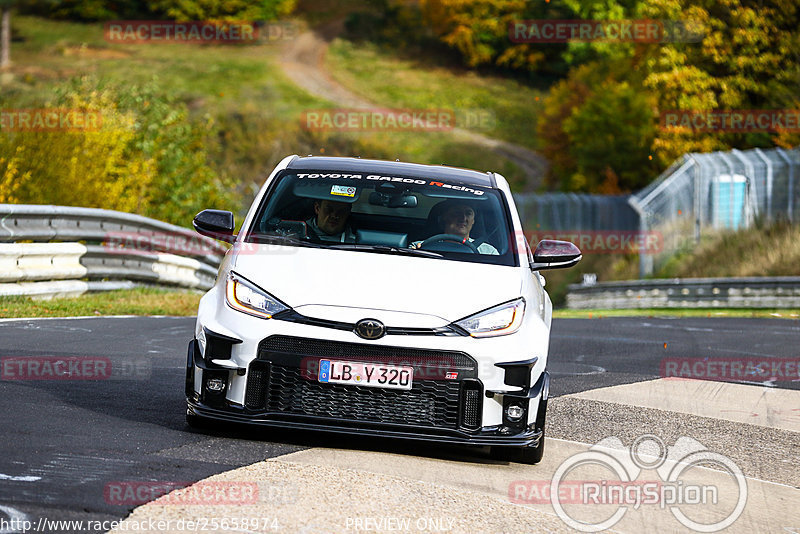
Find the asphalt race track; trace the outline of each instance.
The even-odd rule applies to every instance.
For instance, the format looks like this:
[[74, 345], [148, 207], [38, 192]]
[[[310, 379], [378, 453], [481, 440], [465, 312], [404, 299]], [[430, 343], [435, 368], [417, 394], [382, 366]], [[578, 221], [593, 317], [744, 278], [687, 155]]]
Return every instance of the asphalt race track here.
[[[367, 455], [370, 473], [393, 475], [391, 457], [410, 464], [403, 474], [414, 479], [435, 481], [436, 466], [476, 473], [485, 466], [497, 474], [510, 467], [490, 459], [486, 451], [334, 437], [316, 434], [227, 428], [203, 433], [189, 429], [184, 422], [183, 377], [186, 346], [192, 334], [194, 318], [152, 317], [96, 318], [0, 321], [0, 358], [29, 357], [92, 357], [118, 370], [103, 379], [69, 380], [18, 380], [6, 366], [0, 385], [0, 399], [3, 431], [0, 448], [0, 519], [23, 515], [35, 523], [39, 518], [112, 520], [124, 518], [140, 503], [122, 504], [109, 497], [108, 486], [120, 481], [152, 481], [191, 482], [270, 458], [291, 455], [292, 466], [322, 464], [327, 451], [343, 451], [338, 462], [347, 466], [348, 456]], [[553, 377], [548, 423], [548, 445], [544, 463], [558, 457], [559, 447], [596, 443], [607, 436], [616, 436], [627, 444], [643, 433], [658, 435], [669, 444], [686, 435], [737, 462], [746, 476], [799, 496], [800, 476], [795, 464], [800, 451], [800, 403], [796, 403], [800, 382], [796, 377], [756, 376], [724, 383], [723, 375], [711, 381], [663, 379], [665, 361], [721, 359], [800, 360], [800, 323], [781, 319], [719, 319], [606, 318], [582, 320], [556, 319], [553, 324], [549, 370]], [[497, 482], [498, 490], [465, 482], [463, 488], [502, 499], [507, 480]], [[800, 526], [796, 502], [781, 525], [786, 533]], [[762, 405], [767, 391], [775, 400], [772, 405]], [[759, 516], [753, 512], [748, 528], [758, 524]], [[417, 477], [415, 463], [425, 464]]]

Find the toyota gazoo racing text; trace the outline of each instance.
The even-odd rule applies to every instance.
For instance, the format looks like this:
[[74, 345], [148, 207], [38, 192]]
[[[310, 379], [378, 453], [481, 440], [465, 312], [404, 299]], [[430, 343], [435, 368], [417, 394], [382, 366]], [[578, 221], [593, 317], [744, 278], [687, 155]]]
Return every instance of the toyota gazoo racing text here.
[[541, 460], [549, 383], [547, 363], [552, 306], [538, 270], [575, 265], [581, 253], [571, 242], [541, 241], [533, 253], [526, 242], [507, 181], [501, 175], [447, 167], [349, 158], [289, 156], [276, 167], [256, 197], [237, 236], [231, 212], [207, 209], [193, 219], [197, 232], [233, 243], [221, 265], [216, 284], [200, 301], [194, 339], [189, 344], [186, 373], [187, 419], [190, 424], [232, 421], [261, 425], [486, 446], [499, 456], [531, 463]]

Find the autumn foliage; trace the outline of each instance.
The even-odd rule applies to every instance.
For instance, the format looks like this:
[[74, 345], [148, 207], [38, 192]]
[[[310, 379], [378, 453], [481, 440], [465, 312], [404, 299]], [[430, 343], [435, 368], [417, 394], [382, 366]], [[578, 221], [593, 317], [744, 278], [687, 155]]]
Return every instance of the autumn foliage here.
[[103, 208], [142, 214], [166, 221], [183, 224], [195, 214], [198, 206], [224, 204], [229, 198], [231, 188], [209, 167], [207, 148], [210, 131], [206, 132], [210, 125], [189, 120], [186, 108], [168, 97], [152, 82], [141, 86], [113, 87], [103, 86], [91, 78], [84, 78], [62, 88], [49, 107], [91, 111], [103, 119], [99, 129], [84, 129], [32, 131], [24, 128], [0, 134], [0, 203], [54, 204]]
[[[739, 133], [660, 129], [659, 116], [664, 110], [800, 109], [800, 55], [800, 4], [795, 0], [690, 0], [526, 2], [522, 0], [420, 0], [424, 20], [444, 44], [459, 52], [465, 66], [510, 69], [532, 79], [560, 72], [564, 78], [553, 85], [537, 120], [537, 129], [543, 151], [553, 165], [547, 184], [553, 188], [578, 191], [628, 191], [644, 186], [683, 153], [774, 146], [790, 147], [800, 144], [798, 132], [782, 131]], [[608, 21], [635, 20], [680, 21], [702, 36], [695, 42], [624, 42], [514, 43], [508, 36], [510, 22], [543, 19]]]

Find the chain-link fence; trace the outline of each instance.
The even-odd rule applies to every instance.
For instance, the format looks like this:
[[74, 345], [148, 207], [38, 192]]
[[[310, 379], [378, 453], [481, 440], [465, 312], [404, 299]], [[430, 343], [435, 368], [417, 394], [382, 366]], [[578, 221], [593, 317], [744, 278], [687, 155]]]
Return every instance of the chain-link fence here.
[[659, 231], [664, 237], [664, 245], [659, 254], [640, 254], [640, 277], [649, 275], [673, 254], [698, 242], [704, 233], [747, 228], [757, 220], [770, 222], [782, 219], [795, 222], [800, 216], [800, 147], [791, 150], [773, 149], [688, 154], [676, 162], [648, 187], [630, 197], [629, 202], [639, 215], [641, 232]]
[[639, 217], [629, 203], [627, 195], [614, 196], [568, 193], [547, 193], [541, 194], [527, 193], [515, 195], [515, 200], [524, 228], [531, 231], [619, 230], [634, 231], [639, 230]]

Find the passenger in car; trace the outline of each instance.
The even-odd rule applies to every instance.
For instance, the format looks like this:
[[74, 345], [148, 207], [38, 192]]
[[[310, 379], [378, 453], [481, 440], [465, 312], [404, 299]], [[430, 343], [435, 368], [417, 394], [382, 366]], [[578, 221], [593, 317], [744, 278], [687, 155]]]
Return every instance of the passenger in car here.
[[306, 221], [309, 229], [314, 234], [321, 240], [327, 242], [355, 243], [356, 237], [349, 224], [351, 208], [351, 204], [346, 202], [340, 202], [328, 200], [319, 200], [314, 202], [314, 208], [315, 216]]
[[[476, 245], [478, 252], [482, 254], [497, 255], [500, 254], [495, 247], [488, 243], [476, 240], [469, 235], [475, 223], [475, 209], [466, 202], [448, 200], [443, 203], [444, 209], [439, 219], [439, 224], [443, 234], [448, 234], [457, 236]], [[410, 248], [419, 248], [423, 241], [416, 241], [411, 244]]]

